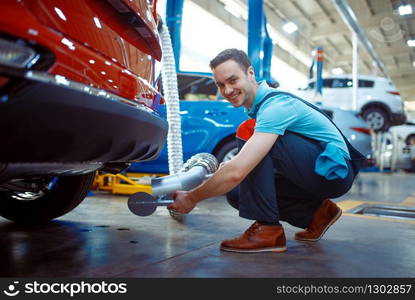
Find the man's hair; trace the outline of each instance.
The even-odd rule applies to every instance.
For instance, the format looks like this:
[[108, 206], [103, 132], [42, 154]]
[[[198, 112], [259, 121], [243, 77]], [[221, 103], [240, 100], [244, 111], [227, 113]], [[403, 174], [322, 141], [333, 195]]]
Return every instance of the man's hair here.
[[230, 60], [232, 60], [239, 64], [243, 71], [246, 72], [251, 65], [251, 63], [247, 55], [244, 51], [238, 49], [232, 48], [230, 49], [226, 49], [219, 53], [216, 57], [211, 60], [209, 65], [212, 70], [224, 62]]

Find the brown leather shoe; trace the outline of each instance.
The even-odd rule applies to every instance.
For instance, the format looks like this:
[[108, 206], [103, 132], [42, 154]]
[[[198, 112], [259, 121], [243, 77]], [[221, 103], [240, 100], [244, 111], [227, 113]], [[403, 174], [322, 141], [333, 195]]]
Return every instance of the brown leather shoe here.
[[286, 240], [285, 236], [284, 231], [281, 225], [277, 226], [260, 225], [258, 222], [255, 222], [239, 237], [230, 240], [226, 240], [221, 243], [220, 249], [225, 251], [238, 252], [283, 252], [287, 250], [286, 244]]
[[336, 220], [340, 218], [342, 211], [335, 203], [326, 198], [320, 206], [316, 211], [313, 216], [312, 222], [306, 230], [295, 233], [295, 239], [305, 241], [318, 241], [324, 234], [327, 230]]

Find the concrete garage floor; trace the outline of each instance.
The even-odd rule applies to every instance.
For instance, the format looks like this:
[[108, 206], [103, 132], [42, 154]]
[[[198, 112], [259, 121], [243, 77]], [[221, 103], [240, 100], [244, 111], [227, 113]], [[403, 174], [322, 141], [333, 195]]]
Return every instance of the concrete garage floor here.
[[74, 211], [46, 225], [27, 227], [19, 226], [0, 217], [0, 277], [205, 277], [377, 277], [415, 277], [415, 220], [408, 220], [358, 215], [347, 212], [365, 202], [381, 202], [415, 207], [415, 174], [396, 174], [362, 173], [349, 193], [336, 200], [345, 211], [342, 217], [318, 243], [300, 242], [293, 239], [296, 228], [284, 223], [289, 249], [285, 254], [267, 253], [245, 254], [221, 252], [219, 246], [221, 240], [235, 236], [243, 232], [252, 222], [238, 217], [237, 211], [230, 207], [222, 197], [204, 201], [180, 223], [171, 218], [164, 207], [159, 208], [151, 217], [138, 217], [129, 212], [126, 203], [127, 197], [98, 193], [88, 198]]

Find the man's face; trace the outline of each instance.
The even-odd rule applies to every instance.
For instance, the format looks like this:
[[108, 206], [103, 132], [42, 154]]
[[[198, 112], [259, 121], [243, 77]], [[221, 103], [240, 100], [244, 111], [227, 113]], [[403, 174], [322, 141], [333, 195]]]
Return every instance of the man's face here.
[[223, 97], [235, 107], [243, 106], [247, 108], [251, 107], [253, 103], [256, 91], [257, 85], [254, 74], [253, 68], [251, 66], [245, 73], [239, 64], [233, 60], [227, 60], [214, 68], [213, 73], [216, 83]]

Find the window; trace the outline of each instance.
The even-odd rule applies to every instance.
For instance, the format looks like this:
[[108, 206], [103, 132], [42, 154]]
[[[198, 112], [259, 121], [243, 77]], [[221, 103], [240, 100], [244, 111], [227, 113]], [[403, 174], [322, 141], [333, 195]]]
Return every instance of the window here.
[[331, 110], [326, 109], [322, 109], [322, 111], [328, 115], [330, 119], [333, 119], [334, 112]]
[[333, 79], [323, 79], [323, 87], [330, 88], [331, 88], [333, 83]]
[[359, 80], [358, 82], [358, 86], [364, 88], [373, 88], [374, 86], [374, 81], [368, 80]]
[[218, 89], [214, 82], [213, 78], [201, 75], [190, 75], [178, 74], [178, 75], [179, 100], [213, 100], [217, 99], [217, 95]]
[[[332, 87], [332, 83], [333, 79], [323, 79], [323, 87], [330, 87], [328, 88]], [[315, 82], [313, 81], [308, 84], [307, 90], [311, 90], [315, 88]]]
[[[353, 82], [352, 79], [339, 79], [337, 78], [333, 80], [333, 88], [346, 88], [351, 87], [353, 86]], [[368, 80], [359, 80], [358, 82], [358, 86], [361, 88], [370, 88], [374, 87], [374, 81]]]
[[307, 89], [312, 90], [310, 89], [314, 89], [315, 85], [315, 82], [313, 81], [314, 82], [310, 82], [308, 85]]
[[333, 83], [332, 87], [335, 88], [346, 88], [351, 87], [353, 83], [352, 80], [348, 79], [343, 79], [335, 78], [337, 79], [333, 79]]

